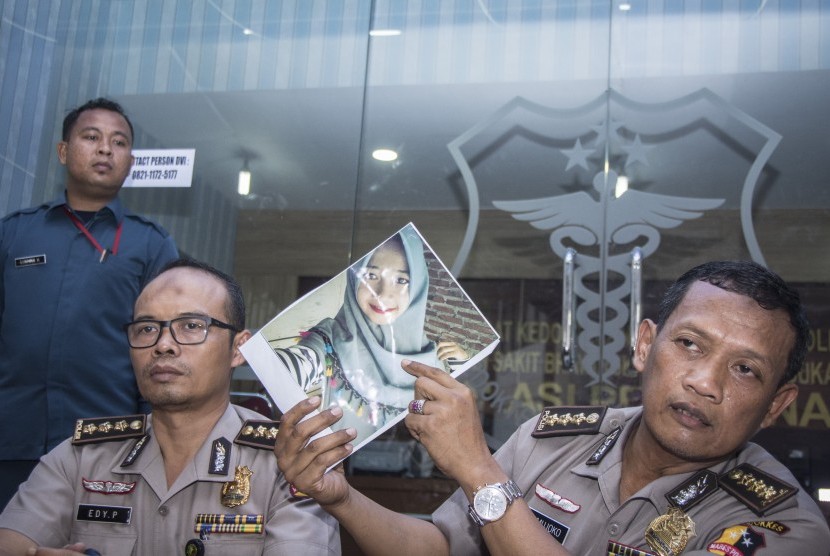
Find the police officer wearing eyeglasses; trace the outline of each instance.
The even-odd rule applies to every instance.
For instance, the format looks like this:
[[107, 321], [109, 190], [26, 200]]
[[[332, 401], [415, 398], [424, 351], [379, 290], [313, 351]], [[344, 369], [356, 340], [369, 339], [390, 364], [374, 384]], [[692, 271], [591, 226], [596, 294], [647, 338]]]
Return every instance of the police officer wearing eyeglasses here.
[[183, 259], [173, 262], [145, 287], [135, 304], [133, 321], [124, 326], [136, 379], [142, 395], [152, 407], [150, 415], [109, 416], [78, 420], [74, 435], [45, 456], [0, 516], [0, 554], [100, 553], [108, 556], [144, 554], [325, 555], [341, 553], [337, 522], [312, 501], [298, 494], [279, 471], [272, 453], [278, 424], [253, 411], [230, 404], [230, 382], [233, 368], [245, 362], [238, 347], [249, 338], [241, 289], [232, 278], [204, 263]]

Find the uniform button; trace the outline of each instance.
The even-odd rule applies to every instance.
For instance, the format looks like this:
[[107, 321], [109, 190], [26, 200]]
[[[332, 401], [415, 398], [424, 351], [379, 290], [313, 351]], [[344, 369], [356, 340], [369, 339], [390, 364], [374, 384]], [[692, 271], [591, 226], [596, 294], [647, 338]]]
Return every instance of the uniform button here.
[[608, 532], [612, 535], [616, 535], [619, 531], [621, 526], [617, 523], [611, 523], [608, 528]]
[[186, 543], [185, 548], [185, 556], [204, 556], [205, 550], [204, 543], [199, 539], [191, 539]]
[[169, 511], [168, 507], [164, 506], [160, 506], [162, 507], [159, 507], [158, 512], [161, 516], [167, 516], [169, 512]]
[[609, 423], [609, 425], [613, 428], [620, 426], [619, 420], [617, 419], [611, 419]]

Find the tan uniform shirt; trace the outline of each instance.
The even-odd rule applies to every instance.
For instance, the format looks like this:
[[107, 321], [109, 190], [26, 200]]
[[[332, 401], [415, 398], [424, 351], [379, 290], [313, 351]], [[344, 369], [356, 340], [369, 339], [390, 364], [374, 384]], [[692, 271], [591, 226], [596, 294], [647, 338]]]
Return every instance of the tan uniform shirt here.
[[[194, 530], [197, 513], [263, 515], [264, 533], [211, 533], [203, 542], [206, 556], [213, 554], [254, 555], [326, 555], [341, 554], [337, 522], [310, 499], [298, 500], [290, 495], [289, 486], [276, 466], [276, 458], [271, 450], [232, 444], [246, 419], [265, 420], [262, 416], [247, 409], [230, 405], [192, 461], [168, 490], [162, 456], [153, 435], [151, 415], [148, 427], [149, 440], [131, 466], [121, 465], [136, 443], [134, 439], [73, 446], [68, 439], [45, 456], [0, 516], [0, 527], [16, 530], [46, 547], [61, 547], [68, 543], [81, 542], [107, 556], [128, 555], [183, 555], [187, 541], [200, 537]], [[224, 484], [233, 480], [237, 466], [245, 466], [251, 471], [249, 499], [234, 509], [223, 505], [221, 492]], [[209, 473], [215, 461], [214, 439], [226, 438], [230, 450], [225, 452], [227, 475]], [[109, 490], [122, 492], [107, 494], [95, 491], [109, 482]], [[129, 513], [129, 523], [119, 522]]]
[[[519, 485], [540, 523], [574, 555], [608, 555], [608, 540], [644, 551], [651, 551], [645, 539], [645, 531], [656, 517], [667, 513], [669, 505], [666, 495], [695, 474], [691, 473], [664, 477], [651, 483], [620, 505], [619, 494], [623, 447], [627, 438], [641, 414], [641, 408], [608, 409], [598, 433], [536, 439], [531, 436], [538, 418], [525, 422], [497, 453], [496, 458], [505, 472]], [[771, 508], [761, 518], [725, 490], [719, 489], [686, 511], [693, 521], [696, 534], [689, 541], [683, 554], [779, 555], [784, 554], [827, 554], [830, 546], [830, 529], [814, 501], [803, 491]], [[480, 533], [467, 514], [468, 500], [460, 489], [433, 514], [434, 521], [450, 541], [452, 556], [485, 553]], [[798, 487], [797, 481], [787, 469], [759, 446], [749, 443], [737, 456], [709, 468], [719, 475], [741, 463], [747, 462], [782, 481]], [[609, 434], [617, 427], [623, 427], [619, 438], [596, 466], [586, 463]], [[546, 502], [543, 497], [553, 500], [553, 504]]]

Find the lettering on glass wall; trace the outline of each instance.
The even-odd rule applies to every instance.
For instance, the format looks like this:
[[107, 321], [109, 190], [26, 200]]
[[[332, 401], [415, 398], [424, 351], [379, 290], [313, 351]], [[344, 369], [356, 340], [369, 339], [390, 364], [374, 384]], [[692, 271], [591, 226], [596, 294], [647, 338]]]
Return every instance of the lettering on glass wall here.
[[[477, 392], [484, 413], [489, 416], [494, 435], [502, 440], [522, 422], [531, 418], [548, 405], [565, 405], [602, 404], [616, 406], [628, 406], [641, 404], [640, 380], [625, 349], [615, 354], [619, 359], [619, 370], [615, 373], [616, 387], [600, 385], [589, 386], [590, 376], [577, 369], [573, 372], [563, 369], [561, 356], [562, 326], [559, 318], [561, 285], [553, 281], [526, 280], [513, 291], [506, 281], [484, 280], [465, 284], [465, 288], [477, 299], [483, 312], [490, 315], [502, 314], [503, 318], [492, 321], [502, 340], [500, 346], [486, 359], [486, 368], [472, 373], [463, 380]], [[825, 430], [830, 428], [830, 310], [830, 290], [821, 286], [800, 287], [811, 325], [809, 333], [807, 358], [795, 381], [800, 390], [798, 398], [776, 423], [776, 427], [793, 427]], [[648, 317], [655, 315], [657, 301], [667, 284], [650, 284], [643, 314]]]
[[195, 149], [150, 149], [150, 150], [133, 150], [134, 163], [123, 187], [191, 187], [195, 158]]

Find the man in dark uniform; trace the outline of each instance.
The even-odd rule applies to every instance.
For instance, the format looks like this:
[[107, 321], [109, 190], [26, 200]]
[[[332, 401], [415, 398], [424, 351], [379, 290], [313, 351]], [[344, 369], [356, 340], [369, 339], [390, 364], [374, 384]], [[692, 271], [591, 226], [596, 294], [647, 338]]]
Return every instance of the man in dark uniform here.
[[3, 427], [0, 433], [0, 510], [43, 455], [71, 433], [76, 419], [85, 415], [115, 415], [143, 411], [120, 325], [129, 319], [132, 306], [141, 289], [163, 265], [179, 256], [172, 238], [161, 226], [125, 209], [117, 196], [132, 166], [133, 126], [119, 104], [99, 97], [69, 112], [64, 120], [62, 140], [57, 145], [58, 160], [66, 167], [65, 194], [54, 201], [11, 213], [0, 221], [0, 399], [0, 421], [17, 425]]
[[796, 398], [798, 387], [791, 382], [804, 361], [808, 329], [797, 293], [770, 271], [752, 262], [713, 262], [696, 267], [682, 276], [665, 294], [657, 322], [646, 319], [640, 325], [633, 364], [642, 377], [643, 407], [620, 409], [598, 407], [550, 408], [523, 425], [493, 457], [488, 451], [471, 391], [436, 369], [409, 362], [403, 366], [418, 378], [406, 425], [425, 446], [438, 466], [462, 487], [433, 514], [432, 523], [411, 519], [380, 507], [350, 487], [341, 473], [323, 471], [351, 451], [349, 430], [339, 431], [303, 446], [310, 436], [339, 418], [339, 409], [329, 409], [301, 423], [300, 419], [313, 410], [320, 400], [303, 401], [285, 415], [275, 450], [282, 470], [297, 487], [314, 498], [343, 524], [368, 554], [381, 554], [393, 541], [398, 554], [480, 554], [486, 548], [490, 554], [611, 554], [676, 556], [680, 554], [827, 554], [830, 540], [827, 523], [809, 494], [799, 489], [791, 472], [749, 439], [760, 429], [771, 425]]
[[35, 547], [64, 547], [78, 552], [91, 548], [104, 555], [170, 555], [181, 554], [288, 555], [305, 554], [328, 556], [341, 553], [337, 523], [312, 500], [297, 496], [278, 469], [272, 451], [278, 425], [253, 411], [230, 404], [230, 385], [233, 368], [245, 362], [238, 348], [251, 336], [245, 328], [244, 300], [238, 284], [223, 273], [196, 261], [175, 261], [143, 290], [135, 304], [133, 321], [125, 326], [134, 371], [141, 393], [153, 409], [148, 417], [142, 414], [79, 420], [74, 435], [45, 456], [0, 516], [0, 554], [24, 554]]

